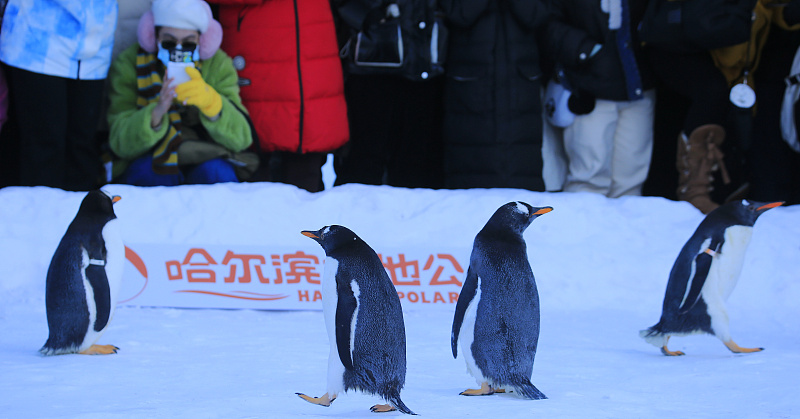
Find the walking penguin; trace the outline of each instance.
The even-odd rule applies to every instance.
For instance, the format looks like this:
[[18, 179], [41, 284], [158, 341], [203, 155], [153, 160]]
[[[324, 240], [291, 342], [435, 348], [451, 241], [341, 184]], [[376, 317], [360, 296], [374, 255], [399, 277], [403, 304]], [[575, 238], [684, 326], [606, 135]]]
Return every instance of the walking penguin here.
[[767, 203], [742, 200], [727, 203], [707, 215], [683, 247], [673, 265], [665, 293], [660, 321], [650, 328], [640, 331], [640, 336], [653, 345], [660, 348], [663, 354], [669, 356], [685, 355], [682, 351], [670, 351], [667, 346], [670, 337], [704, 333], [715, 335], [734, 353], [760, 352], [764, 348], [743, 348], [737, 345], [730, 336], [728, 316], [726, 311], [725, 302], [737, 283], [743, 264], [745, 252], [750, 241], [754, 224], [759, 216], [769, 209], [781, 206], [782, 202]]
[[377, 255], [372, 248], [348, 228], [332, 224], [317, 231], [303, 231], [302, 234], [315, 240], [322, 246], [326, 254], [322, 286], [323, 313], [330, 344], [328, 367], [327, 391], [323, 396], [314, 398], [301, 393], [296, 393], [308, 402], [329, 407], [340, 392], [352, 389], [381, 396], [389, 404], [372, 406], [371, 412], [386, 412], [396, 410], [408, 414], [415, 414], [400, 400], [400, 391], [405, 384], [406, 364], [406, 342], [404, 322], [400, 301], [393, 284]]
[[538, 340], [540, 321], [539, 297], [533, 273], [527, 255], [526, 244], [522, 234], [535, 218], [551, 211], [551, 207], [535, 208], [526, 203], [517, 201], [505, 204], [496, 211], [475, 238], [466, 279], [457, 301], [451, 337], [452, 356], [457, 357], [457, 349], [459, 342], [468, 370], [480, 385], [481, 389], [468, 389], [460, 394], [469, 396], [486, 395], [505, 391], [504, 387], [508, 387], [527, 399], [546, 399], [545, 395], [536, 388], [530, 381]]
[[76, 215], [60, 242], [51, 260], [46, 279], [46, 311], [50, 337], [39, 351], [44, 355], [53, 355], [75, 353], [95, 355], [116, 353], [119, 348], [112, 345], [94, 345], [107, 328], [114, 312], [121, 283], [124, 259], [124, 246], [120, 236], [113, 204], [120, 200], [120, 196], [110, 196], [99, 190], [92, 190], [85, 196]]

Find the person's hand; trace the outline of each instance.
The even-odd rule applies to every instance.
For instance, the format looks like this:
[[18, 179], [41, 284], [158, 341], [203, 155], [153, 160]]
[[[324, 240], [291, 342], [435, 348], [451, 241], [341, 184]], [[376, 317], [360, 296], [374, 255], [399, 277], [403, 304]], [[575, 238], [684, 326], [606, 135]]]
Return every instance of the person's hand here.
[[175, 89], [176, 86], [173, 85], [173, 78], [169, 77], [168, 72], [164, 78], [160, 92], [158, 101], [151, 114], [151, 128], [156, 130], [160, 127], [163, 117], [169, 110], [176, 96]]
[[179, 85], [175, 89], [177, 96], [177, 100], [185, 105], [195, 105], [207, 118], [214, 118], [218, 116], [222, 108], [222, 100], [220, 95], [210, 86], [204, 81], [200, 73], [197, 69], [190, 67], [186, 67], [186, 72], [192, 79]]

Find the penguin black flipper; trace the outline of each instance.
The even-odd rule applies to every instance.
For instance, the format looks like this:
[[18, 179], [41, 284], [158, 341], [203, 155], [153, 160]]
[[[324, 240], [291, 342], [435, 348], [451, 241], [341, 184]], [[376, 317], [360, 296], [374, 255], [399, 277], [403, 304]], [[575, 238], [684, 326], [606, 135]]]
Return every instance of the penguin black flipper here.
[[478, 279], [477, 275], [470, 265], [468, 269], [467, 275], [457, 302], [451, 337], [451, 345], [454, 358], [457, 358], [457, 346], [460, 330], [468, 307], [475, 296], [477, 291]]
[[708, 248], [699, 253], [696, 257], [694, 262], [695, 266], [695, 270], [694, 275], [691, 280], [691, 284], [682, 305], [677, 312], [680, 314], [685, 314], [691, 310], [697, 303], [709, 272], [713, 259], [713, 255], [719, 250], [724, 242], [724, 239], [712, 238], [712, 241]]
[[104, 265], [98, 265], [91, 263], [85, 270], [86, 277], [91, 286], [93, 291], [96, 310], [96, 320], [94, 326], [94, 330], [98, 332], [104, 329], [107, 325], [110, 319], [111, 307], [111, 293]]
[[349, 286], [343, 286], [337, 279], [337, 284], [339, 296], [336, 309], [335, 318], [335, 329], [337, 347], [340, 359], [345, 368], [349, 370], [353, 370], [353, 363], [351, 357], [351, 350], [350, 346], [351, 340], [352, 324], [355, 320], [353, 317], [358, 304], [357, 300]]

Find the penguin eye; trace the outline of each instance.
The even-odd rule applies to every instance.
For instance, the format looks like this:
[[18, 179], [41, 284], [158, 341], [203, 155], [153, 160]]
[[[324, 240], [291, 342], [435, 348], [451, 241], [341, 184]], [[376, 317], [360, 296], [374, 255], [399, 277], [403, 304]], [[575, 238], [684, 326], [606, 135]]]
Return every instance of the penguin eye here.
[[751, 203], [745, 199], [742, 200], [742, 205], [745, 206], [751, 206]]

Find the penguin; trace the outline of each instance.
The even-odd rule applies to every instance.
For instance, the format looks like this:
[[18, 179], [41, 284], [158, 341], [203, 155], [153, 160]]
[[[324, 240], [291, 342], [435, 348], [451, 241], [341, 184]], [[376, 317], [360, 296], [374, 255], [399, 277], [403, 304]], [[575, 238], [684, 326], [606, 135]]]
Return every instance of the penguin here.
[[658, 348], [667, 356], [685, 355], [683, 351], [670, 351], [667, 346], [670, 337], [706, 333], [718, 337], [731, 352], [738, 353], [762, 352], [763, 348], [742, 348], [731, 339], [725, 302], [737, 283], [742, 267], [745, 253], [751, 238], [754, 224], [759, 216], [768, 210], [780, 206], [783, 202], [764, 203], [743, 200], [730, 202], [721, 206], [708, 214], [682, 248], [671, 269], [662, 308], [661, 320], [651, 327], [640, 331], [640, 337]]
[[459, 344], [469, 372], [480, 385], [481, 389], [469, 389], [459, 394], [468, 396], [487, 395], [504, 392], [504, 387], [509, 387], [523, 397], [530, 399], [548, 398], [531, 383], [532, 370], [538, 342], [540, 319], [539, 297], [535, 280], [527, 255], [526, 244], [522, 234], [535, 218], [552, 211], [552, 207], [534, 207], [524, 202], [519, 201], [508, 203], [498, 208], [475, 238], [466, 277], [457, 301], [451, 336], [452, 357], [457, 358]]
[[340, 392], [352, 389], [381, 396], [389, 404], [372, 406], [370, 410], [374, 412], [386, 412], [396, 410], [406, 414], [415, 415], [400, 399], [400, 390], [404, 387], [406, 368], [406, 339], [402, 309], [397, 292], [380, 259], [371, 247], [348, 228], [333, 224], [316, 231], [302, 231], [303, 235], [313, 239], [320, 244], [326, 254], [322, 284], [323, 313], [330, 343], [328, 366], [327, 391], [323, 396], [314, 398], [301, 393], [295, 393], [308, 402], [329, 407]]
[[44, 355], [54, 355], [76, 353], [93, 355], [118, 353], [118, 347], [111, 345], [95, 345], [108, 326], [113, 315], [121, 283], [124, 259], [124, 248], [112, 204], [122, 199], [118, 196], [111, 196], [100, 190], [92, 190], [85, 196], [76, 215], [60, 242], [51, 260], [46, 279], [46, 313], [50, 336], [39, 352]]

